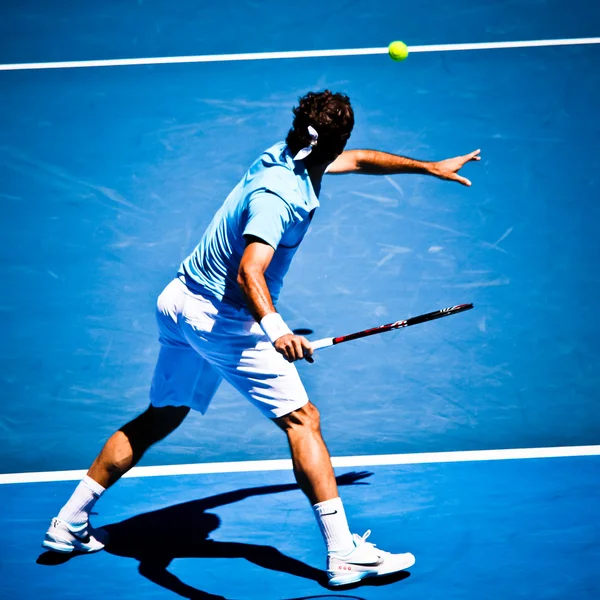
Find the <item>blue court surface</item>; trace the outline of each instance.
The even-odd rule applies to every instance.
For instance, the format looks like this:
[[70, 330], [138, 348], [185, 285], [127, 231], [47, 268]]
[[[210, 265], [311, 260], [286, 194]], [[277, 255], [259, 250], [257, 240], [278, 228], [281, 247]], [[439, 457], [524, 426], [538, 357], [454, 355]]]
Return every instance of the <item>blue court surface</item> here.
[[[598, 299], [600, 291], [600, 179], [598, 175], [600, 44], [576, 41], [600, 36], [600, 4], [587, 0], [501, 0], [405, 3], [340, 1], [303, 3], [120, 1], [28, 1], [0, 5], [0, 330], [0, 515], [0, 598], [264, 598], [591, 599], [600, 598], [600, 361]], [[285, 137], [298, 96], [327, 88], [350, 95], [357, 123], [348, 147], [380, 149], [425, 160], [438, 160], [482, 148], [482, 163], [464, 166], [472, 188], [415, 175], [325, 177], [319, 210], [288, 275], [278, 308], [292, 328], [310, 328], [314, 339], [347, 333], [460, 303], [474, 302], [473, 312], [321, 351], [314, 365], [298, 365], [308, 393], [321, 412], [323, 432], [333, 457], [346, 457], [341, 492], [354, 531], [373, 530], [372, 540], [386, 550], [414, 552], [418, 560], [407, 574], [340, 592], [324, 586], [324, 550], [310, 507], [287, 470], [132, 477], [119, 482], [98, 504], [94, 524], [108, 526], [112, 540], [107, 552], [60, 562], [39, 547], [46, 527], [76, 485], [67, 471], [86, 469], [110, 434], [145, 408], [158, 347], [154, 314], [156, 297], [194, 246], [227, 194], [262, 150]], [[222, 386], [205, 417], [195, 413], [168, 439], [147, 452], [140, 465], [149, 466], [258, 461], [289, 458], [284, 435], [226, 384]], [[32, 69], [6, 68], [7, 64], [383, 47], [396, 38], [412, 46], [572, 38], [568, 45], [414, 52], [404, 63], [394, 63], [384, 54], [252, 60]], [[575, 446], [583, 449], [565, 457], [510, 460], [417, 463], [421, 454]], [[417, 457], [383, 464], [376, 457], [407, 454]], [[30, 472], [42, 472], [33, 483], [20, 483]]]

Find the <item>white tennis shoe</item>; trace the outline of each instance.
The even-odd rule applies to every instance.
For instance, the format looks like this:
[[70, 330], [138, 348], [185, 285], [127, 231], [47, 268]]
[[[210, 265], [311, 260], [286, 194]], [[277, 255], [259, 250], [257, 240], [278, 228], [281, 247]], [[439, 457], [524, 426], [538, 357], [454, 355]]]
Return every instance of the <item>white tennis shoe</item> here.
[[88, 553], [100, 551], [104, 548], [106, 541], [106, 534], [101, 530], [96, 530], [91, 527], [88, 522], [78, 525], [73, 525], [61, 520], [57, 518], [53, 518], [49, 528], [46, 533], [42, 546], [47, 549], [57, 552], [66, 553], [77, 552]]
[[353, 540], [356, 547], [347, 555], [331, 554], [328, 558], [327, 572], [330, 586], [338, 586], [352, 584], [369, 577], [375, 577], [392, 574], [406, 569], [415, 564], [415, 556], [410, 553], [394, 554], [378, 549], [375, 545], [366, 541], [372, 531], [368, 530], [362, 537], [353, 533]]

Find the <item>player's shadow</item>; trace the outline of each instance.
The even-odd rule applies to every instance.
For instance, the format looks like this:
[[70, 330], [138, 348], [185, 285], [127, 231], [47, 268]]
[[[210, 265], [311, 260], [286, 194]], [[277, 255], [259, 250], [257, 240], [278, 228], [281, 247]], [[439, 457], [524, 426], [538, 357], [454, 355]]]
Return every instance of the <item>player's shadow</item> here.
[[[185, 583], [167, 569], [175, 558], [244, 558], [250, 562], [267, 569], [283, 572], [314, 581], [322, 586], [327, 587], [327, 578], [325, 572], [285, 555], [272, 546], [234, 542], [220, 542], [209, 539], [210, 534], [220, 526], [219, 516], [206, 511], [251, 497], [300, 489], [296, 484], [285, 484], [242, 489], [180, 504], [135, 516], [121, 522], [107, 525], [101, 528], [109, 535], [105, 551], [117, 556], [133, 558], [139, 561], [138, 572], [151, 581], [183, 597], [198, 600], [216, 600], [222, 597], [203, 592]], [[372, 474], [367, 472], [352, 472], [337, 477], [338, 485], [364, 485], [363, 480]], [[61, 564], [76, 556], [72, 554], [63, 555], [46, 551], [36, 561], [41, 564], [50, 565]], [[401, 573], [377, 583], [390, 583], [407, 577], [408, 573]]]

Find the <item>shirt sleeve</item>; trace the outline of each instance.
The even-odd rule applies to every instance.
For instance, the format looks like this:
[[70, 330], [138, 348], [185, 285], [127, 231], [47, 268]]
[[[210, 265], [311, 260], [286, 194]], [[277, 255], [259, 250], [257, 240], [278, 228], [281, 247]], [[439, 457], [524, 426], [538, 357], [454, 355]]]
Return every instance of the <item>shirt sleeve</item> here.
[[247, 209], [247, 219], [243, 232], [243, 236], [250, 235], [261, 239], [275, 249], [276, 249], [281, 240], [283, 235], [293, 221], [293, 215], [289, 206], [282, 198], [275, 194], [265, 191], [255, 195], [250, 199]]

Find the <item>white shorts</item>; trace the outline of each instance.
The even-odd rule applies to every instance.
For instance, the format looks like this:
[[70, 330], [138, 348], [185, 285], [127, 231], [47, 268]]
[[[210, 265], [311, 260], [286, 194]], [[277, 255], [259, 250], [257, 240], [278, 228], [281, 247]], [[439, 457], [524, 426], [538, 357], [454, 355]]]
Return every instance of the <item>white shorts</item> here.
[[162, 292], [157, 301], [157, 316], [159, 331], [160, 351], [152, 382], [150, 397], [152, 406], [188, 406], [204, 414], [222, 380], [226, 380], [270, 418], [282, 417], [305, 405], [308, 398], [295, 366], [287, 361], [277, 352], [253, 317], [244, 309], [239, 309], [218, 300], [193, 293], [178, 279], [174, 279]]

